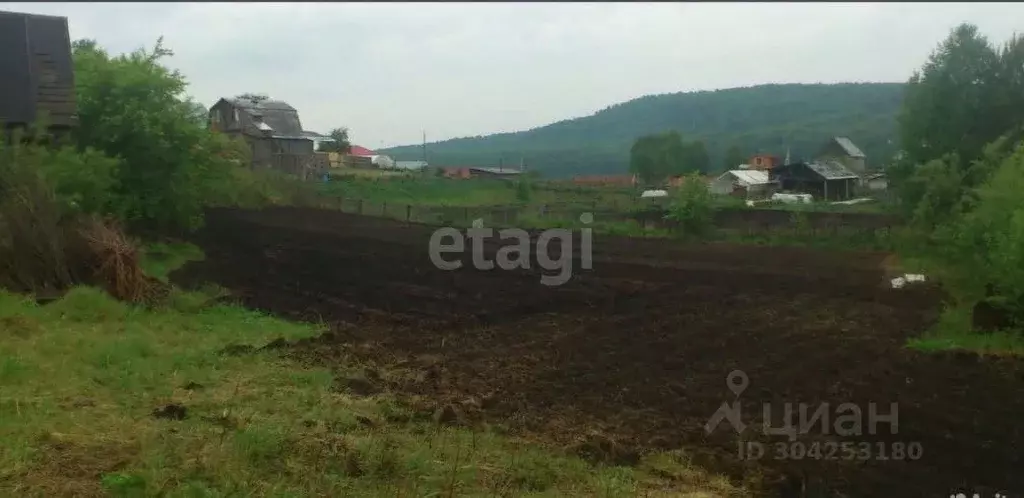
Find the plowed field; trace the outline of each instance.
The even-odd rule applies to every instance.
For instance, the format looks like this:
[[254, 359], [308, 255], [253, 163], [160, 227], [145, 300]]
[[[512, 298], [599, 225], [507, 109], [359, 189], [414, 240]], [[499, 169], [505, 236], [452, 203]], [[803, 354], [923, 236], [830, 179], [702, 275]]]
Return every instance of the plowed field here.
[[[957, 491], [1018, 493], [1024, 489], [1024, 364], [1017, 360], [960, 353], [928, 354], [904, 348], [907, 338], [921, 333], [938, 315], [939, 291], [927, 286], [894, 290], [887, 287], [882, 254], [726, 245], [683, 245], [676, 241], [593, 236], [593, 269], [582, 269], [576, 259], [571, 280], [560, 287], [540, 284], [541, 269], [474, 271], [468, 249], [461, 269], [446, 272], [432, 265], [427, 248], [433, 228], [327, 211], [284, 208], [260, 211], [213, 210], [196, 240], [208, 255], [206, 261], [190, 265], [173, 277], [180, 282], [212, 281], [231, 289], [246, 305], [294, 318], [327, 321], [333, 331], [318, 339], [290, 346], [291, 354], [328, 365], [356, 358], [384, 372], [378, 386], [415, 399], [457, 406], [468, 422], [503, 423], [525, 436], [567, 446], [600, 439], [607, 458], [626, 465], [642, 452], [685, 448], [702, 464], [740, 480], [761, 473], [766, 495], [799, 496], [799, 488], [825, 487], [829, 496], [887, 497], [946, 496]], [[772, 427], [782, 427], [784, 406], [807, 407], [807, 416], [822, 406], [829, 431], [818, 425], [785, 448], [811, 450], [807, 455], [779, 454], [775, 445], [788, 438], [762, 434], [766, 403]], [[726, 421], [708, 435], [703, 426], [721, 405], [738, 400], [746, 429], [741, 435]], [[862, 426], [858, 434], [837, 435], [833, 425], [842, 403], [856, 404]], [[871, 435], [869, 410], [890, 415], [892, 402], [898, 405], [896, 432], [885, 421]], [[757, 460], [739, 458], [739, 441], [762, 441], [766, 453]], [[750, 380], [737, 398], [727, 386], [726, 376], [738, 369]], [[500, 244], [485, 244], [484, 255], [491, 261]], [[903, 454], [912, 442], [922, 453]]]

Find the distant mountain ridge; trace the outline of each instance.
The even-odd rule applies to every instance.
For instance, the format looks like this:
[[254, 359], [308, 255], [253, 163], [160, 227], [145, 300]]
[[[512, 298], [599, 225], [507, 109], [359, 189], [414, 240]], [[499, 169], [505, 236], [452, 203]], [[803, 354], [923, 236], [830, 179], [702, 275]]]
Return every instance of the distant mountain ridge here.
[[[547, 178], [562, 178], [580, 174], [623, 174], [628, 170], [630, 146], [638, 136], [676, 129], [687, 140], [703, 139], [710, 155], [713, 171], [723, 170], [725, 151], [732, 145], [738, 146], [745, 154], [768, 153], [784, 156], [788, 148], [793, 159], [811, 158], [830, 136], [847, 136], [866, 153], [868, 167], [877, 167], [891, 159], [897, 148], [897, 114], [903, 99], [904, 83], [841, 83], [837, 84], [774, 84], [710, 91], [650, 95], [613, 105], [589, 116], [565, 120], [524, 131], [453, 139], [427, 144], [427, 159], [430, 164], [440, 166], [518, 166], [524, 160], [528, 169], [541, 171]], [[379, 150], [399, 160], [422, 159], [422, 143]]]

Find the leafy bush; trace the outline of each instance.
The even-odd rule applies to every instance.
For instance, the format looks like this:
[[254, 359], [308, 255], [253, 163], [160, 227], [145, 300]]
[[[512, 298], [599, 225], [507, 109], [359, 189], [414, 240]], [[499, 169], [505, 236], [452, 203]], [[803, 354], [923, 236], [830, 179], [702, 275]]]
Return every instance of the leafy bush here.
[[[1024, 144], [1020, 144], [1012, 155], [1004, 159], [988, 180], [971, 193], [973, 209], [938, 228], [933, 237], [933, 257], [939, 260], [948, 286], [964, 299], [985, 299], [1006, 310], [1019, 319], [1024, 319], [1024, 198], [1021, 194], [1024, 189]], [[986, 299], [986, 287], [989, 295]]]
[[199, 112], [200, 106], [183, 95], [187, 84], [182, 74], [160, 64], [160, 60], [173, 54], [158, 41], [153, 51], [140, 50], [113, 58], [91, 41], [74, 42], [74, 57], [78, 102], [79, 124], [74, 137], [81, 148], [94, 148], [120, 159], [115, 172], [116, 182], [112, 185], [110, 210], [126, 221], [151, 228], [194, 228], [200, 225], [203, 205], [231, 195], [244, 153], [236, 142], [206, 129], [204, 116]]
[[677, 222], [684, 236], [702, 236], [708, 234], [713, 227], [713, 217], [714, 211], [712, 198], [707, 185], [700, 175], [695, 173], [686, 176], [673, 201], [669, 208], [668, 219]]
[[4, 145], [0, 140], [0, 287], [18, 291], [43, 291], [62, 288], [73, 282], [73, 277], [65, 259], [65, 235], [61, 227], [62, 213], [52, 188], [45, 182], [39, 173], [39, 161], [46, 157], [45, 153], [35, 149], [39, 146], [19, 144], [20, 137], [16, 137], [12, 146]]
[[532, 196], [532, 190], [529, 182], [523, 179], [516, 182], [516, 199], [521, 202], [529, 202]]

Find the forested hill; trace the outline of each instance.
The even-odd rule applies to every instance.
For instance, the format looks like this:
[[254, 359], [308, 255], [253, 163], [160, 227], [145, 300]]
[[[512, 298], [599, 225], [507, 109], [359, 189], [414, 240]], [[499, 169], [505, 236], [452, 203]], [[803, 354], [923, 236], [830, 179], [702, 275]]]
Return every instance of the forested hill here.
[[[848, 136], [866, 153], [869, 167], [878, 166], [890, 159], [896, 148], [896, 115], [901, 104], [904, 85], [900, 83], [845, 83], [840, 84], [777, 84], [721, 90], [646, 96], [611, 106], [592, 115], [563, 121], [526, 131], [454, 139], [427, 144], [427, 159], [431, 165], [445, 166], [518, 166], [523, 158], [530, 170], [540, 170], [548, 179], [579, 174], [604, 174], [625, 173], [628, 169], [630, 147], [638, 136], [672, 130], [680, 131], [686, 141], [703, 140], [711, 158], [711, 170], [723, 170], [725, 151], [734, 144], [746, 154], [762, 152], [784, 156], [789, 146], [793, 160], [812, 156], [829, 136]], [[422, 159], [422, 143], [381, 150], [400, 161]]]

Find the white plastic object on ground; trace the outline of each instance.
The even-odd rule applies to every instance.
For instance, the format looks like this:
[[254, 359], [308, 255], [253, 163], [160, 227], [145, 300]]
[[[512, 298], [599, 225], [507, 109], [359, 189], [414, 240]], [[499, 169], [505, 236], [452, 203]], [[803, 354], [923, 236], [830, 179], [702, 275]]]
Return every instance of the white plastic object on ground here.
[[899, 289], [904, 287], [907, 283], [916, 282], [922, 282], [926, 281], [926, 276], [922, 274], [905, 274], [902, 276], [891, 279], [891, 285], [893, 289]]

